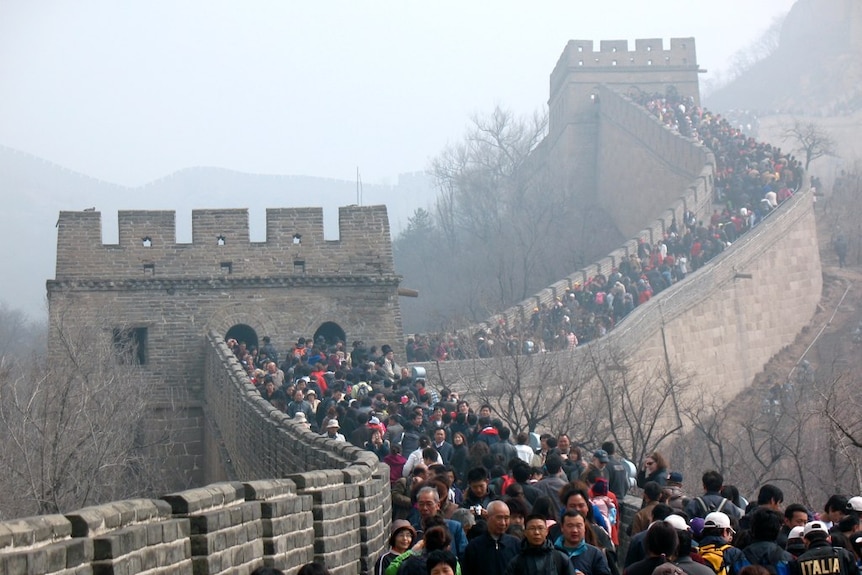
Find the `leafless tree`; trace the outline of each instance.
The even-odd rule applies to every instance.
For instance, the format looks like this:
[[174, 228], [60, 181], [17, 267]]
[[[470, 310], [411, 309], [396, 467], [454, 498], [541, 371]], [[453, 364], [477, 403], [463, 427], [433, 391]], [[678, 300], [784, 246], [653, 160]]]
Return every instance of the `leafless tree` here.
[[791, 378], [768, 389], [753, 387], [731, 400], [705, 396], [702, 400], [694, 399], [683, 406], [683, 413], [688, 423], [688, 431], [673, 444], [674, 467], [689, 477], [697, 477], [708, 469], [716, 469], [742, 492], [752, 497], [763, 483], [774, 483], [783, 489], [786, 501], [799, 502], [813, 508], [819, 507], [830, 494], [856, 492], [862, 487], [860, 482], [859, 445], [853, 445], [862, 427], [862, 420], [849, 379], [812, 377]]
[[612, 345], [589, 346], [586, 363], [589, 373], [588, 386], [603, 399], [602, 416], [606, 418], [608, 433], [620, 448], [621, 454], [636, 462], [641, 461], [646, 454], [662, 447], [681, 432], [683, 424], [679, 401], [685, 394], [689, 384], [689, 377], [674, 369], [666, 357], [650, 361], [631, 362], [623, 351]]
[[0, 496], [0, 518], [66, 511], [95, 503], [144, 494], [152, 494], [161, 488], [156, 467], [147, 457], [148, 441], [167, 442], [169, 431], [158, 437], [148, 437], [143, 428], [149, 387], [134, 366], [127, 359], [134, 356], [134, 350], [116, 348], [111, 333], [96, 325], [85, 325], [59, 312], [52, 327], [56, 343], [51, 355], [37, 354], [7, 360], [0, 374], [0, 418], [4, 431], [4, 440], [0, 448], [0, 481], [5, 488]]
[[[539, 114], [527, 119], [517, 117], [511, 112], [498, 107], [487, 116], [475, 116], [461, 141], [446, 148], [432, 162], [431, 171], [437, 183], [438, 197], [432, 210], [435, 244], [424, 269], [433, 271], [434, 277], [427, 281], [441, 289], [425, 289], [416, 305], [426, 311], [448, 309], [452, 317], [464, 317], [470, 321], [477, 321], [498, 310], [516, 302], [570, 270], [555, 269], [553, 274], [548, 272], [548, 262], [559, 260], [551, 252], [559, 252], [549, 240], [556, 229], [565, 229], [565, 219], [559, 210], [549, 210], [547, 205], [556, 205], [544, 174], [544, 162], [532, 158], [547, 131], [547, 116]], [[404, 233], [395, 240], [396, 265], [408, 284], [421, 275], [415, 270], [416, 262], [406, 259], [417, 250], [399, 245], [422, 241], [416, 234]]]
[[836, 156], [836, 143], [830, 134], [825, 130], [813, 122], [803, 122], [795, 119], [793, 127], [787, 129], [784, 133], [785, 138], [793, 141], [796, 151], [805, 155], [805, 170], [808, 170], [811, 162], [819, 158], [826, 156]]
[[437, 207], [438, 223], [448, 239], [452, 257], [470, 263], [467, 271], [479, 280], [471, 286], [479, 295], [484, 306], [483, 313], [525, 297], [530, 291], [537, 246], [544, 238], [542, 231], [551, 210], [545, 209], [546, 203], [539, 201], [540, 184], [530, 166], [530, 156], [546, 134], [547, 117], [539, 114], [528, 120], [519, 119], [512, 113], [498, 107], [488, 116], [475, 116], [462, 142], [446, 149], [432, 162], [432, 170], [441, 192]]
[[572, 432], [584, 442], [592, 438], [584, 433], [593, 433], [600, 421], [600, 416], [594, 408], [598, 403], [597, 398], [591, 399], [580, 384], [571, 352], [560, 351], [551, 353], [523, 353], [520, 339], [512, 339], [515, 343], [510, 352], [482, 360], [474, 360], [467, 363], [458, 380], [442, 382], [449, 387], [454, 386], [469, 397], [492, 406], [496, 415], [516, 434], [522, 431]]

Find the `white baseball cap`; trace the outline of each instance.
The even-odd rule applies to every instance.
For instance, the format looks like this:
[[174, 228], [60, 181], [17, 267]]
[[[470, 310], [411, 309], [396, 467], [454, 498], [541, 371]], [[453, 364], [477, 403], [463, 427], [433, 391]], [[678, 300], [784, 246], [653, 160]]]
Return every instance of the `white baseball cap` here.
[[704, 523], [704, 529], [710, 528], [729, 529], [733, 532], [729, 517], [724, 512], [711, 512], [706, 517]]

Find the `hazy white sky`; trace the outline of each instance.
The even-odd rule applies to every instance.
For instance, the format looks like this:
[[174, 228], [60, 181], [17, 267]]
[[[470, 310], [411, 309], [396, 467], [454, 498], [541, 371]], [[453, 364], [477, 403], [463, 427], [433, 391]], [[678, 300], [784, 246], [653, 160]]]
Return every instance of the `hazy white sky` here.
[[549, 76], [568, 39], [615, 39], [696, 37], [700, 67], [712, 70], [726, 68], [728, 57], [757, 38], [775, 16], [789, 10], [794, 0], [630, 0], [521, 2], [408, 1], [340, 1], [94, 0], [55, 1], [0, 0], [0, 144], [23, 150], [92, 176], [126, 185], [137, 185], [188, 166], [216, 166], [251, 172], [297, 174], [353, 179], [358, 165], [366, 182], [382, 181], [401, 172], [422, 170], [447, 142], [459, 139], [470, 115], [489, 111], [498, 104], [527, 115], [547, 102]]

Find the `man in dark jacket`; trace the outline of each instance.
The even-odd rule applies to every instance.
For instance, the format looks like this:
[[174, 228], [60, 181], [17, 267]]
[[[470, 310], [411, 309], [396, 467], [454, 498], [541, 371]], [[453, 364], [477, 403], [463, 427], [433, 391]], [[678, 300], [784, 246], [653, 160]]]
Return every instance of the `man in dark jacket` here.
[[[476, 467], [469, 470], [467, 478], [468, 489], [464, 491], [462, 503], [459, 507], [466, 508], [481, 506], [483, 510], [487, 511], [491, 502], [498, 499], [497, 495], [490, 486], [490, 479], [488, 470], [483, 467]], [[481, 514], [485, 516], [485, 511]]]
[[453, 445], [446, 440], [446, 430], [442, 428], [438, 428], [434, 430], [434, 441], [433, 446], [442, 458], [444, 465], [449, 465], [454, 451]]
[[786, 573], [786, 566], [794, 557], [775, 543], [782, 523], [782, 515], [775, 510], [765, 507], [759, 507], [754, 510], [749, 519], [752, 542], [743, 549], [743, 553], [748, 561], [753, 565], [758, 565], [766, 567], [773, 567], [772, 571], [780, 573]]
[[562, 459], [558, 454], [550, 453], [545, 460], [545, 465], [546, 475], [533, 486], [543, 495], [549, 497], [552, 504], [554, 517], [558, 516], [561, 512], [562, 506], [559, 500], [559, 491], [568, 483], [566, 477], [561, 473], [562, 467]]
[[498, 431], [499, 441], [491, 446], [491, 453], [500, 456], [506, 465], [513, 459], [517, 457], [517, 451], [510, 440], [511, 431], [506, 426], [501, 426]]
[[521, 462], [516, 463], [512, 469], [512, 476], [517, 484], [523, 489], [524, 496], [531, 506], [542, 495], [529, 481], [532, 471], [529, 465], [521, 461]]
[[467, 541], [462, 525], [457, 521], [443, 518], [440, 514], [441, 502], [437, 488], [429, 485], [422, 487], [417, 491], [416, 500], [416, 512], [411, 512], [408, 520], [418, 532], [424, 533], [426, 521], [433, 517], [439, 516], [445, 523], [448, 530], [451, 535], [451, 550], [459, 559], [463, 558], [466, 551]]
[[855, 560], [850, 552], [843, 548], [832, 547], [831, 538], [825, 524], [820, 521], [812, 521], [805, 524], [803, 531], [803, 536], [807, 550], [794, 561], [790, 563], [790, 574], [795, 575], [855, 575], [857, 572], [855, 564]]
[[463, 570], [463, 575], [504, 575], [508, 565], [518, 554], [520, 550], [520, 541], [515, 537], [505, 534], [509, 526], [510, 512], [508, 507], [503, 501], [493, 501], [488, 504], [487, 511], [487, 531], [469, 542], [464, 555]]
[[723, 513], [729, 517], [734, 519], [738, 519], [743, 515], [743, 511], [721, 495], [720, 492], [723, 485], [723, 477], [718, 471], [710, 470], [704, 473], [702, 477], [702, 482], [704, 493], [702, 496], [691, 499], [685, 509], [686, 514], [691, 518], [699, 517], [704, 518], [710, 513], [715, 511]]
[[575, 571], [567, 556], [555, 549], [547, 538], [548, 530], [545, 518], [541, 515], [532, 514], [526, 517], [524, 530], [525, 538], [522, 544], [520, 553], [509, 565], [506, 571], [506, 575], [574, 575]]
[[278, 364], [278, 355], [276, 350], [269, 336], [264, 336], [262, 340], [263, 341], [263, 345], [260, 350], [260, 357], [266, 356], [267, 360]]
[[602, 444], [602, 448], [608, 455], [608, 475], [609, 489], [616, 495], [618, 500], [621, 501], [625, 498], [628, 490], [628, 470], [623, 461], [615, 456], [615, 443], [608, 441]]
[[310, 403], [305, 400], [305, 396], [302, 390], [296, 389], [293, 400], [287, 405], [287, 413], [292, 419], [297, 413], [301, 412], [305, 414], [307, 420], [311, 425], [313, 431], [317, 432], [318, 427], [316, 423], [316, 418]]

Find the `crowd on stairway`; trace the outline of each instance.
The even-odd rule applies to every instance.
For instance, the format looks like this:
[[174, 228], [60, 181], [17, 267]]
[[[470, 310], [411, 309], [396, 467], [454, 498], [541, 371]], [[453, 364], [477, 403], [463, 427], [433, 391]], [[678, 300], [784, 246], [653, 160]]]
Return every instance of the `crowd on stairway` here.
[[637, 307], [700, 268], [764, 219], [802, 185], [804, 171], [799, 160], [777, 148], [748, 136], [724, 118], [696, 105], [693, 99], [672, 94], [640, 94], [635, 100], [669, 128], [708, 147], [715, 157], [714, 203], [717, 207], [708, 219], [700, 219], [690, 211], [683, 214], [682, 221], [673, 220], [662, 237], [653, 243], [641, 240], [636, 250], [607, 273], [599, 273], [575, 285], [551, 303], [536, 306], [523, 324], [511, 325], [504, 323], [476, 330], [467, 336], [449, 333], [415, 334], [407, 340], [406, 359], [411, 362], [439, 361], [566, 350], [602, 337]]

